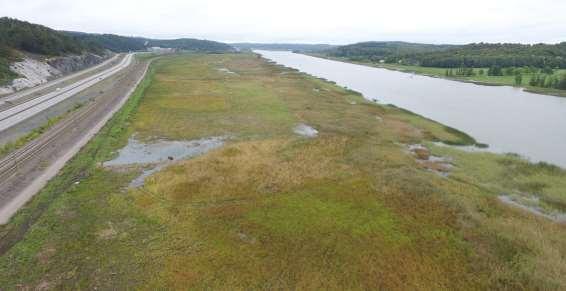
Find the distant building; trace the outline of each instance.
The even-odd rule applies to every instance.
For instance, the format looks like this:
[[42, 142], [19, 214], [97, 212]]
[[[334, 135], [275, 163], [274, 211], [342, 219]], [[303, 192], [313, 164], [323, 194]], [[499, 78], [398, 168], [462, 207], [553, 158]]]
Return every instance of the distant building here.
[[148, 50], [146, 51], [155, 53], [159, 54], [163, 54], [176, 52], [175, 51], [175, 49], [171, 48], [152, 47], [150, 47], [146, 49]]

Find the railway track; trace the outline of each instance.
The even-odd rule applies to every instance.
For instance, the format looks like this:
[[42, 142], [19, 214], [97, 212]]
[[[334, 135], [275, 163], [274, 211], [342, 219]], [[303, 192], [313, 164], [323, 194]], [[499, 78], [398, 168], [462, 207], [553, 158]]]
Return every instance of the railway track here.
[[0, 160], [0, 185], [8, 181], [18, 173], [19, 165], [39, 155], [46, 149], [60, 136], [69, 130], [73, 130], [75, 123], [87, 116], [97, 108], [93, 101], [83, 108], [73, 113], [67, 118], [58, 123], [45, 134], [27, 144], [21, 148], [9, 154]]

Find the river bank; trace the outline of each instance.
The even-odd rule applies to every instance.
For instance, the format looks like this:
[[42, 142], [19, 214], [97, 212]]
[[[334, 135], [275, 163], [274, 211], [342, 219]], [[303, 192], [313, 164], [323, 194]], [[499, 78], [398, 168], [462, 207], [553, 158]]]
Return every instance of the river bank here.
[[[468, 83], [486, 86], [509, 86], [522, 89], [527, 92], [559, 97], [566, 97], [566, 91], [550, 88], [545, 88], [527, 85], [532, 75], [524, 75], [522, 85], [515, 85], [515, 76], [491, 76], [475, 74], [475, 76], [465, 77], [454, 76], [450, 77], [446, 76], [446, 68], [438, 68], [406, 65], [382, 63], [364, 62], [354, 61], [344, 58], [332, 57], [322, 54], [308, 53], [307, 55], [319, 58], [373, 67], [408, 73], [418, 74], [424, 76]], [[486, 73], [488, 68], [475, 68], [476, 74], [479, 69], [483, 69]], [[566, 70], [558, 70], [557, 74], [566, 73]]]
[[566, 146], [566, 136], [558, 134], [566, 124], [566, 98], [558, 98], [553, 96], [533, 94], [508, 86], [485, 86], [436, 78], [331, 60], [286, 52], [257, 51], [266, 57], [280, 64], [294, 68], [311, 75], [334, 81], [339, 85], [362, 93], [366, 99], [383, 104], [392, 104], [467, 133], [480, 143], [489, 146], [490, 150], [497, 153], [516, 153], [533, 162], [543, 161], [566, 168], [566, 156], [562, 155], [562, 148]]

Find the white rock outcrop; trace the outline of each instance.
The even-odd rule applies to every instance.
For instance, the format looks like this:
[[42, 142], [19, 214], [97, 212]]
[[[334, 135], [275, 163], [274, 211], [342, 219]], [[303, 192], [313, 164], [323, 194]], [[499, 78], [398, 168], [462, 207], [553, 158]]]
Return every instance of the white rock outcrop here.
[[80, 55], [73, 55], [51, 58], [44, 62], [32, 58], [26, 57], [21, 61], [13, 63], [9, 68], [20, 76], [15, 79], [8, 85], [0, 87], [0, 95], [6, 95], [26, 88], [30, 88], [42, 84], [59, 77], [93, 66], [102, 62], [109, 55], [101, 56], [90, 53]]
[[23, 61], [15, 62], [9, 68], [20, 76], [20, 77], [13, 80], [11, 84], [0, 88], [0, 94], [7, 94], [27, 88], [36, 86], [46, 82], [63, 74], [58, 70], [46, 63], [29, 58], [25, 58]]

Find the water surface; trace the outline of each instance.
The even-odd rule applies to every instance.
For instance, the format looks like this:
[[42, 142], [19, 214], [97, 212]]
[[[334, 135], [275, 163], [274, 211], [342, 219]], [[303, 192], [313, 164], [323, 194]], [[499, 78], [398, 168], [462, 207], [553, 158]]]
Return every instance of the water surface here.
[[289, 52], [259, 51], [264, 57], [283, 65], [294, 68], [314, 76], [325, 78], [338, 84], [360, 92], [369, 100], [377, 99], [380, 103], [393, 104], [468, 133], [479, 142], [488, 144], [491, 151], [516, 153], [534, 162], [543, 161], [555, 164], [566, 168], [566, 98], [529, 93], [509, 86], [485, 86], [442, 79], [329, 60]]
[[213, 137], [187, 141], [158, 140], [150, 143], [144, 143], [132, 136], [130, 137], [126, 146], [118, 151], [118, 155], [115, 159], [104, 162], [104, 166], [125, 166], [142, 165], [146, 166], [140, 175], [130, 182], [130, 187], [139, 187], [143, 186], [146, 178], [160, 171], [171, 163], [179, 159], [184, 159], [199, 156], [211, 150], [221, 147], [224, 143], [225, 137]]

